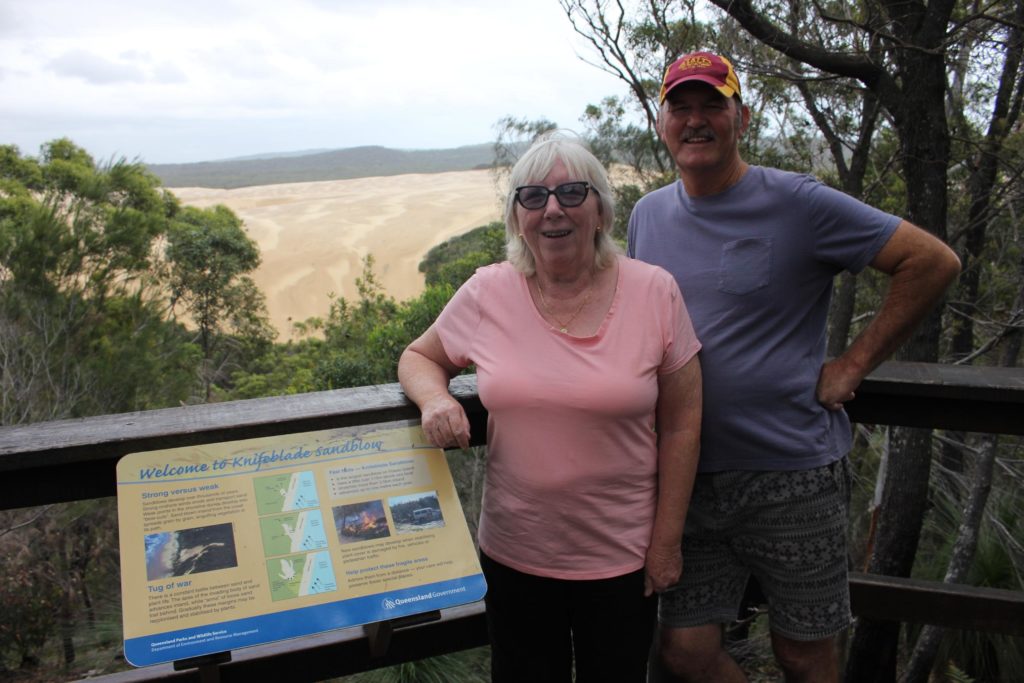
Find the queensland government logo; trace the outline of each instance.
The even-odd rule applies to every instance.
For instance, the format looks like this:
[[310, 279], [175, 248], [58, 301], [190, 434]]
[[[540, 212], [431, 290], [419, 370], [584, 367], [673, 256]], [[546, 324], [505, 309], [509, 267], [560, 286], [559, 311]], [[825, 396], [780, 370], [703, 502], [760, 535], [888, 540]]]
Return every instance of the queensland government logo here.
[[397, 606], [395, 602], [389, 598], [382, 599], [382, 605], [384, 609], [388, 610], [392, 610]]

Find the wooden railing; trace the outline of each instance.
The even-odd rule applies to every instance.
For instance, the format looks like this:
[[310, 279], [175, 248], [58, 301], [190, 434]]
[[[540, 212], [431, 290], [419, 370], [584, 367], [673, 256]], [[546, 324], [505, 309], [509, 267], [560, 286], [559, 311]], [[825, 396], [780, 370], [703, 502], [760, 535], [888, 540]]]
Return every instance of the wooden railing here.
[[[125, 453], [417, 418], [418, 414], [396, 383], [299, 395], [176, 408], [0, 428], [0, 508], [5, 509], [115, 495], [115, 464]], [[487, 644], [482, 604], [444, 610], [430, 622], [390, 624], [369, 636], [364, 628], [351, 628], [232, 652], [231, 662], [178, 671], [169, 663], [91, 679], [115, 682], [170, 680], [181, 681], [282, 679], [314, 681]], [[1019, 435], [1024, 434], [1024, 369], [977, 368], [914, 363], [885, 363], [865, 381], [847, 410], [857, 422]], [[870, 618], [1024, 635], [1024, 593], [857, 574], [850, 577], [853, 613]], [[470, 416], [474, 445], [484, 444], [486, 413], [477, 396], [475, 376], [460, 376], [450, 386]]]

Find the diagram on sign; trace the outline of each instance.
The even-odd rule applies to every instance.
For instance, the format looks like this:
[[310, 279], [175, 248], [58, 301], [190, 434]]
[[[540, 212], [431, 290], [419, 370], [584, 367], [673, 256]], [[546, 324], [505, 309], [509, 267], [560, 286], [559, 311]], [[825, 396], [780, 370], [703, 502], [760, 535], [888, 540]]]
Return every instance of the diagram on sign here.
[[303, 471], [290, 474], [281, 474], [265, 477], [260, 477], [255, 479], [257, 510], [260, 515], [271, 513], [284, 512], [309, 508], [315, 508], [319, 506], [319, 499], [316, 488], [315, 478], [312, 472]]
[[271, 516], [260, 519], [261, 534], [266, 556], [272, 556], [326, 548], [328, 544], [324, 528], [321, 511], [316, 509]]
[[307, 554], [295, 555], [267, 560], [267, 569], [272, 600], [276, 601], [335, 591], [337, 587], [329, 552], [322, 551]]

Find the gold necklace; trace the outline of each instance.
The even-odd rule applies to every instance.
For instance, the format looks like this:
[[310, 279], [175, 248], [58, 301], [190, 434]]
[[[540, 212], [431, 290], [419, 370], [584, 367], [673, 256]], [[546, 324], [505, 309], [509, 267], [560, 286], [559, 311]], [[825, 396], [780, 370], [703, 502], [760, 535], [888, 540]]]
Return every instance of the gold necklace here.
[[536, 283], [542, 306], [549, 317], [555, 320], [559, 325], [559, 331], [566, 334], [568, 333], [568, 327], [575, 319], [588, 303], [593, 289], [593, 282], [588, 287], [584, 299], [569, 318], [564, 322], [553, 314], [546, 300], [538, 278]]

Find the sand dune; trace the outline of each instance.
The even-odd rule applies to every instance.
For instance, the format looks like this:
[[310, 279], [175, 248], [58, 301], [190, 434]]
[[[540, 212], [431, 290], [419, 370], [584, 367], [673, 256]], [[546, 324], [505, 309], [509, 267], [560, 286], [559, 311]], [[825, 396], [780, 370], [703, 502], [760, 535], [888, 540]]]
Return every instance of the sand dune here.
[[205, 207], [222, 204], [232, 209], [244, 222], [248, 234], [261, 246], [262, 264], [252, 277], [266, 296], [271, 320], [280, 333], [279, 342], [288, 339], [292, 321], [299, 322], [313, 316], [327, 316], [331, 296], [356, 299], [355, 279], [360, 275], [362, 258], [371, 253], [376, 261], [375, 270], [387, 292], [401, 302], [422, 292], [423, 278], [416, 267], [430, 248], [453, 236], [501, 218], [501, 205], [492, 172], [484, 170], [285, 184], [224, 190], [201, 188], [172, 188], [184, 204]]

